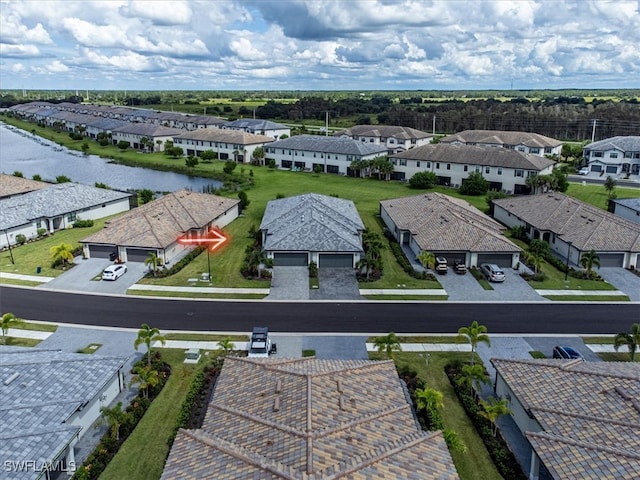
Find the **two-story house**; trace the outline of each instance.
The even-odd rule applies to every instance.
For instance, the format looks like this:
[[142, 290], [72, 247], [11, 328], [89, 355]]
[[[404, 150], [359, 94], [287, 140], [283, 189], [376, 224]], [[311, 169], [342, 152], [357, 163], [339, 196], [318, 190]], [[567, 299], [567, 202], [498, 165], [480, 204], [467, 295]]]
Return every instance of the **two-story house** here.
[[502, 191], [512, 194], [520, 194], [527, 193], [529, 189], [526, 185], [526, 178], [533, 175], [546, 175], [552, 173], [555, 161], [532, 154], [520, 152], [515, 150], [482, 146], [471, 146], [456, 144], [429, 144], [399, 154], [391, 155], [389, 159], [394, 166], [393, 178], [401, 180], [409, 180], [415, 173], [427, 171], [435, 173], [438, 177], [439, 184], [458, 188], [472, 172], [480, 172], [490, 185], [490, 189]]
[[234, 121], [225, 123], [222, 128], [241, 131], [258, 135], [262, 135], [270, 137], [276, 141], [284, 135], [291, 137], [291, 130], [288, 126], [268, 120], [258, 119], [239, 119]]
[[192, 155], [199, 156], [206, 151], [211, 151], [215, 152], [219, 160], [226, 160], [231, 159], [240, 163], [249, 163], [253, 156], [254, 151], [258, 148], [273, 141], [273, 139], [267, 136], [248, 133], [242, 131], [230, 130], [215, 128], [204, 128], [191, 131], [183, 131], [179, 134], [174, 136], [173, 141], [175, 146], [182, 147], [186, 155]]
[[430, 143], [433, 139], [433, 135], [408, 127], [400, 126], [378, 125], [358, 125], [335, 133], [334, 136], [351, 138], [362, 142], [386, 146], [389, 154], [398, 153], [408, 150], [412, 148]]
[[640, 174], [640, 136], [618, 136], [587, 144], [583, 149], [583, 157], [591, 172], [603, 173], [609, 175], [625, 174], [636, 175]]
[[467, 130], [443, 138], [439, 141], [442, 143], [472, 145], [495, 147], [508, 149], [540, 156], [553, 155], [560, 156], [562, 149], [562, 142], [558, 140], [538, 134], [534, 133], [515, 131], [483, 130]]

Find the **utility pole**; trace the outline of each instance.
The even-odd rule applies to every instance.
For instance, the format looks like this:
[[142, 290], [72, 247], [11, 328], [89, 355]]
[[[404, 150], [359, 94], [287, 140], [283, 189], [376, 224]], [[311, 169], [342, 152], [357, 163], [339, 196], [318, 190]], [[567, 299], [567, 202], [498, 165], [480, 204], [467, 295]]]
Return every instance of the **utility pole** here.
[[327, 110], [325, 118], [325, 136], [328, 136], [328, 123], [329, 113]]
[[596, 129], [597, 119], [594, 119], [593, 122], [592, 133], [591, 142], [593, 143], [595, 140], [595, 135]]
[[433, 136], [435, 137], [436, 131], [436, 117], [434, 114], [433, 119], [433, 124], [432, 128], [433, 132]]

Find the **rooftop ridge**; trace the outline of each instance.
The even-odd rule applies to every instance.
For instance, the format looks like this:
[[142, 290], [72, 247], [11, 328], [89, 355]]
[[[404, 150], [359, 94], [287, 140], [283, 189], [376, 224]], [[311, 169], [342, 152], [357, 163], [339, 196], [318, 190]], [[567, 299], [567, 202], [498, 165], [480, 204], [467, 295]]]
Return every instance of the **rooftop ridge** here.
[[406, 404], [398, 406], [393, 406], [371, 412], [360, 416], [352, 421], [346, 422], [314, 432], [311, 436], [315, 439], [323, 438], [334, 433], [360, 425], [369, 421], [373, 418], [381, 418], [404, 410], [411, 409], [411, 405]]
[[301, 438], [305, 438], [309, 435], [305, 431], [294, 428], [281, 423], [276, 422], [254, 415], [242, 411], [230, 406], [217, 403], [210, 403], [208, 408], [214, 409], [238, 416], [257, 423], [271, 427], [280, 431], [294, 435]]
[[10, 440], [14, 438], [20, 438], [26, 436], [34, 436], [59, 432], [65, 432], [80, 431], [81, 427], [76, 425], [64, 424], [59, 424], [57, 427], [52, 424], [48, 424], [52, 428], [38, 428], [31, 430], [26, 431], [22, 430], [18, 432], [10, 432], [12, 434], [0, 433], [0, 440]]
[[612, 419], [608, 417], [603, 417], [573, 412], [569, 412], [565, 410], [561, 410], [542, 406], [531, 406], [529, 410], [532, 410], [571, 417], [587, 420], [589, 420], [600, 423], [611, 424], [627, 427], [636, 427], [640, 428], [640, 423], [634, 423], [627, 420], [623, 421]]
[[560, 360], [556, 361], [555, 359], [550, 362], [549, 359], [514, 359], [490, 358], [491, 362], [497, 361], [503, 363], [527, 364], [528, 365], [541, 366], [574, 372], [572, 373], [611, 378], [640, 381], [640, 375], [629, 375], [600, 371], [573, 370], [573, 367], [577, 366], [584, 365], [584, 361], [578, 359], [568, 362], [564, 362]]
[[573, 438], [561, 436], [545, 432], [526, 432], [526, 437], [534, 437], [556, 441], [571, 445], [612, 454], [640, 460], [640, 453], [636, 453], [633, 451], [604, 446], [597, 445], [590, 442], [586, 442], [573, 439]]

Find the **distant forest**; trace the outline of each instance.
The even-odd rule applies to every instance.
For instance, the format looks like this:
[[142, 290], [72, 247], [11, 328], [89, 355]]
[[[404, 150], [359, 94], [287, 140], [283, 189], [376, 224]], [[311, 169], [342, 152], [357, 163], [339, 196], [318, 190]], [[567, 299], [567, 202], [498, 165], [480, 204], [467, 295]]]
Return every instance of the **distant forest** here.
[[[557, 91], [546, 90], [542, 91], [461, 91], [457, 92], [429, 91], [330, 92], [207, 91], [85, 92], [90, 102], [124, 105], [220, 116], [231, 120], [251, 116], [286, 123], [322, 125], [328, 115], [331, 129], [361, 124], [381, 124], [406, 126], [438, 134], [448, 134], [470, 129], [509, 130], [534, 132], [562, 140], [583, 142], [591, 139], [595, 124], [595, 140], [620, 135], [640, 135], [640, 90], [569, 90]], [[23, 92], [1, 92], [0, 107], [4, 108], [19, 103], [41, 100], [52, 102], [68, 101], [76, 103], [88, 100], [75, 91], [45, 92], [30, 92], [26, 99]]]

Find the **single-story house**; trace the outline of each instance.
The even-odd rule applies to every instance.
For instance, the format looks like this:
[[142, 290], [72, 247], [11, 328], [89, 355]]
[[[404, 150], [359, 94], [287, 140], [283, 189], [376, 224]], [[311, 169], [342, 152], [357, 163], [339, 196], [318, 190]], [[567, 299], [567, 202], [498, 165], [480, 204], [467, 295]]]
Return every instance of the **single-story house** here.
[[495, 393], [507, 401], [513, 420], [532, 447], [531, 461], [527, 471], [529, 480], [538, 480], [542, 464], [554, 479], [640, 479], [640, 370], [637, 364], [625, 362], [585, 362], [581, 360], [530, 360], [490, 359], [496, 370]]
[[356, 126], [334, 133], [333, 136], [351, 138], [358, 141], [386, 146], [389, 154], [398, 153], [408, 150], [415, 147], [427, 144], [433, 141], [433, 135], [413, 128], [402, 126], [380, 125], [356, 125]]
[[63, 229], [72, 227], [76, 220], [94, 220], [127, 211], [131, 208], [133, 195], [129, 193], [105, 189], [74, 183], [64, 183], [60, 184], [49, 184], [45, 187], [19, 195], [0, 199], [0, 248], [16, 244], [16, 236], [22, 234], [28, 239], [37, 238], [39, 229], [44, 229], [50, 233]]
[[560, 156], [562, 149], [562, 141], [535, 133], [515, 131], [485, 130], [467, 130], [441, 138], [440, 143], [498, 147], [508, 149], [540, 156], [551, 155], [555, 155]]
[[80, 464], [75, 461], [75, 446], [84, 435], [93, 433], [93, 424], [101, 415], [100, 408], [108, 406], [126, 386], [124, 377], [126, 370], [126, 358], [70, 353], [54, 350], [2, 346], [0, 350], [0, 426], [0, 457], [3, 461], [3, 478], [21, 480], [60, 478], [57, 474], [71, 473]]
[[619, 199], [615, 198], [609, 199], [608, 207], [608, 211], [635, 223], [640, 223], [640, 196], [635, 198], [629, 198]]
[[477, 266], [483, 263], [494, 263], [506, 268], [514, 268], [519, 261], [521, 249], [503, 235], [505, 228], [500, 224], [463, 200], [438, 193], [430, 193], [414, 196], [380, 201], [380, 215], [386, 226], [402, 246], [408, 247], [416, 257], [424, 250], [438, 256], [443, 256], [452, 264], [456, 261], [464, 263], [468, 267]]
[[390, 155], [389, 159], [394, 166], [393, 178], [401, 180], [408, 180], [417, 172], [432, 172], [437, 175], [439, 184], [457, 188], [466, 180], [470, 173], [475, 172], [481, 173], [489, 183], [491, 189], [515, 194], [528, 193], [529, 189], [526, 184], [526, 178], [533, 175], [546, 175], [551, 173], [556, 162], [540, 156], [515, 150], [482, 146], [474, 146], [455, 144], [440, 143], [420, 146], [399, 154]]
[[34, 191], [51, 186], [50, 183], [39, 181], [7, 174], [0, 174], [0, 199], [7, 198], [18, 195], [22, 195], [28, 192]]
[[312, 260], [320, 267], [343, 267], [354, 268], [363, 253], [362, 240], [363, 224], [353, 201], [311, 193], [275, 200], [268, 202], [260, 227], [262, 235], [262, 246], [268, 258], [273, 258], [275, 266], [307, 266]]
[[[121, 141], [129, 142], [131, 148], [143, 150], [147, 149], [158, 152], [164, 151], [166, 141], [172, 141], [173, 137], [183, 132], [181, 129], [155, 125], [150, 123], [129, 123], [124, 126], [115, 128], [111, 132], [111, 141], [115, 146]], [[152, 149], [142, 143], [142, 139], [146, 139], [153, 143]]]
[[283, 135], [291, 136], [291, 130], [288, 126], [268, 120], [258, 119], [239, 119], [223, 124], [225, 129], [244, 131], [252, 134], [268, 136], [274, 140], [278, 140]]
[[252, 479], [356, 479], [384, 480], [392, 479], [419, 480], [430, 479], [451, 480], [459, 478], [441, 431], [422, 431], [392, 361], [295, 359], [263, 359], [227, 357], [218, 380], [201, 429], [179, 429], [163, 470], [162, 480], [215, 478], [219, 480]]
[[588, 144], [583, 147], [583, 158], [591, 172], [603, 173], [607, 175], [627, 174], [634, 175], [640, 175], [640, 136], [617, 136]]
[[106, 223], [105, 228], [81, 240], [84, 256], [88, 258], [108, 258], [114, 253], [124, 262], [144, 262], [152, 252], [163, 260], [163, 264], [168, 264], [177, 256], [194, 247], [178, 244], [177, 239], [184, 235], [198, 235], [205, 236], [210, 227], [223, 228], [239, 216], [239, 200], [208, 194], [181, 190], [166, 195], [139, 207]]
[[265, 146], [265, 161], [274, 160], [277, 167], [299, 171], [312, 171], [317, 165], [326, 173], [334, 173], [343, 175], [352, 174], [350, 167], [352, 161], [361, 160], [369, 160], [387, 155], [387, 149], [384, 145], [364, 143], [350, 138], [342, 137], [307, 135], [297, 135], [286, 139], [277, 141]]
[[508, 227], [524, 226], [529, 238], [543, 240], [549, 243], [551, 250], [569, 261], [574, 266], [579, 265], [582, 254], [593, 250], [598, 254], [601, 267], [637, 267], [640, 259], [640, 225], [618, 216], [558, 192], [549, 192], [544, 194], [515, 197], [494, 200], [494, 218]]
[[192, 155], [199, 156], [206, 151], [211, 151], [215, 152], [219, 160], [232, 160], [242, 163], [249, 163], [256, 149], [274, 140], [272, 138], [264, 135], [258, 135], [241, 131], [216, 128], [208, 128], [206, 129], [199, 129], [187, 132], [183, 131], [173, 137], [174, 145], [183, 148], [185, 155]]

